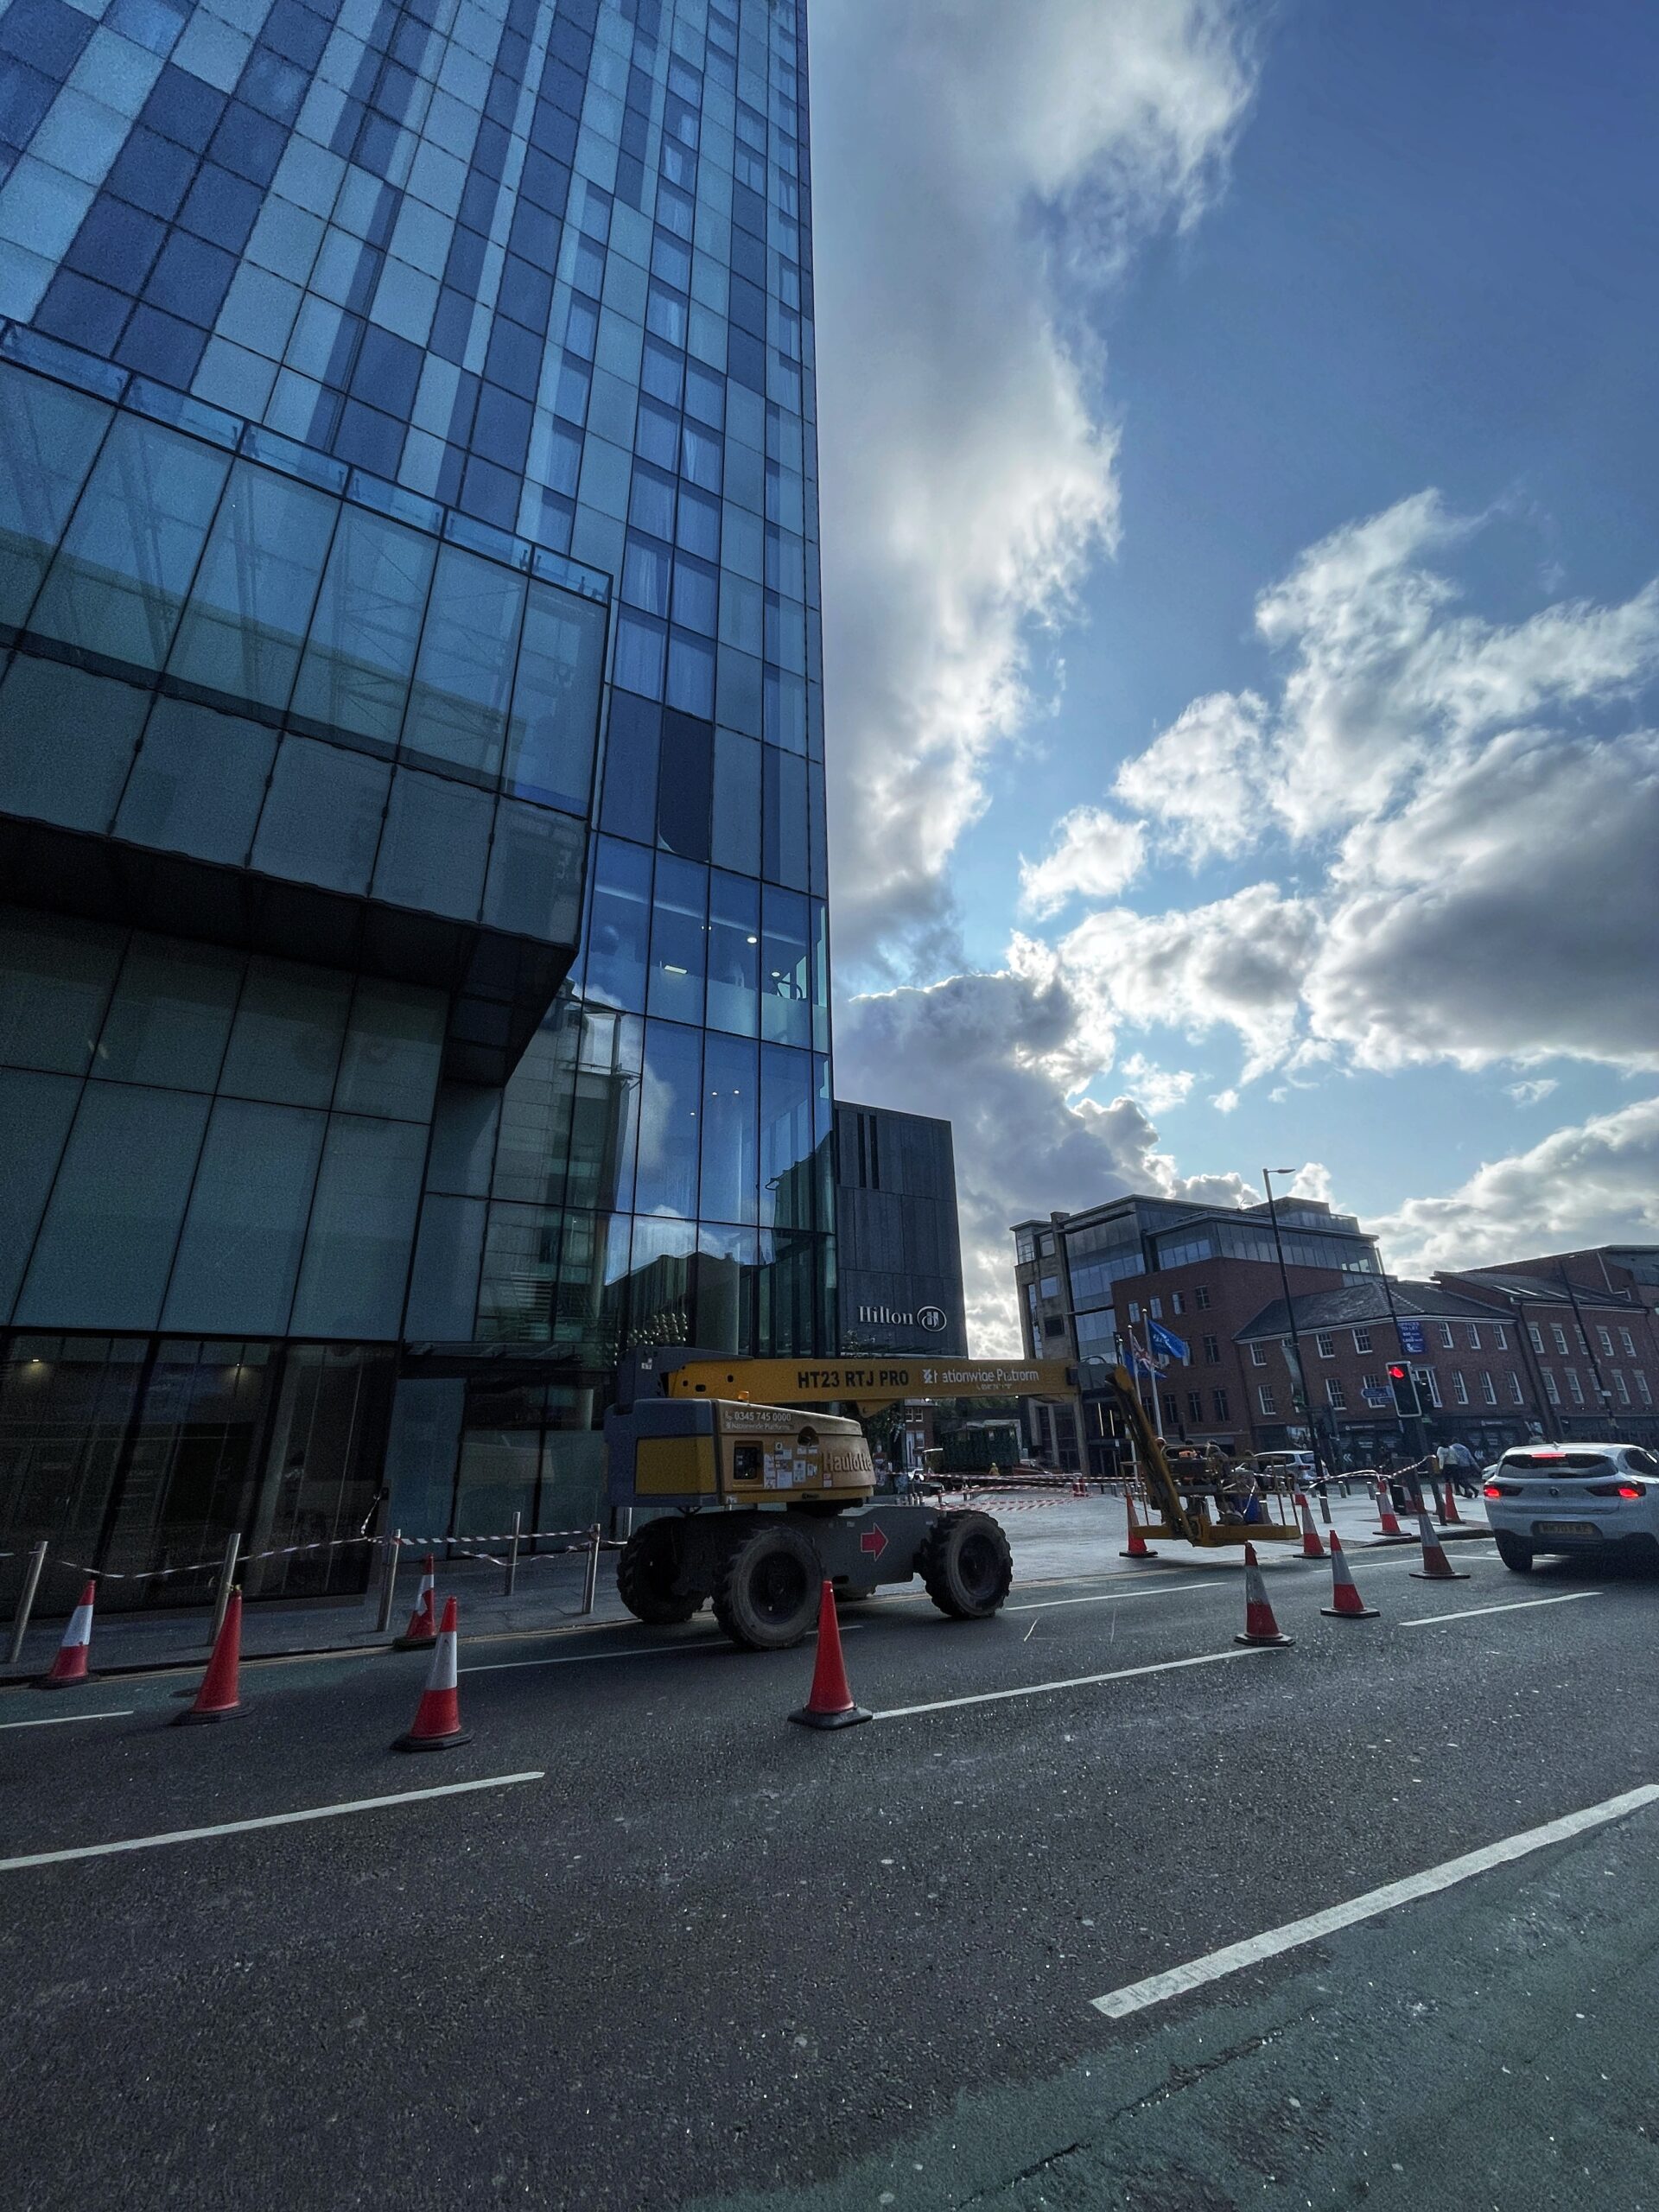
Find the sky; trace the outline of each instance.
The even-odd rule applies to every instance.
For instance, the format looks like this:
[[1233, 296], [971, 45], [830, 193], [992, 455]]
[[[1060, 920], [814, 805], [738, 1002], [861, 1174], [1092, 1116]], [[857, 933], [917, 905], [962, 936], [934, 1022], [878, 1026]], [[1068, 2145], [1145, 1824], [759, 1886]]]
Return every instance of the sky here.
[[1405, 1273], [1659, 1231], [1659, 175], [1649, 150], [1659, 68], [1659, 11], [1619, 0], [817, 0], [810, 16], [837, 1094], [953, 1120], [972, 1342], [983, 1355], [1017, 1348], [1009, 1223], [1136, 1190], [1249, 1203], [1268, 1166], [1363, 1219]]

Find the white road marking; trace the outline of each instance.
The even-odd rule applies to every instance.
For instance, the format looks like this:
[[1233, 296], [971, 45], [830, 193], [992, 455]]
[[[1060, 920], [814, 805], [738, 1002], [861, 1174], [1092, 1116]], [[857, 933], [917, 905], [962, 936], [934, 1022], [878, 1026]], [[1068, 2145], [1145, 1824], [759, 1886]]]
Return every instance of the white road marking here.
[[1244, 1940], [1090, 2001], [1094, 2008], [1113, 2019], [1125, 2017], [1409, 1903], [1445, 1891], [1476, 1876], [1622, 1818], [1659, 1802], [1659, 1785], [1649, 1784], [1462, 1855], [1313, 1915]]
[[1598, 1597], [1604, 1593], [1598, 1590], [1584, 1590], [1546, 1598], [1510, 1602], [1402, 1620], [1396, 1624], [1402, 1627], [1438, 1624], [1442, 1622], [1478, 1617], [1514, 1610], [1524, 1610]]
[[337, 1817], [404, 1804], [531, 1783], [545, 1778], [545, 1771], [537, 1770], [391, 1794], [378, 1797], [101, 1844], [57, 1850], [0, 1859], [0, 1872], [165, 1847], [209, 1838]]
[[1008, 1612], [1040, 1611], [1060, 1606], [1116, 1602], [1123, 1598], [1163, 1595], [1211, 1586], [1207, 1581], [1189, 1581], [1129, 1592], [1116, 1590], [1084, 1596], [1005, 1605], [1002, 1610]]
[[0, 1729], [35, 1727], [133, 1716], [134, 1708], [121, 1710], [57, 1714], [26, 1720], [0, 1723]]
[[[605, 1661], [659, 1658], [686, 1653], [729, 1654], [733, 1648], [723, 1637], [710, 1634], [706, 1637], [635, 1649], [575, 1653], [507, 1662], [486, 1662], [461, 1667], [461, 1674], [544, 1666], [601, 1662]], [[842, 1639], [859, 1631], [864, 1624], [859, 1622], [842, 1622], [839, 1630]], [[816, 1630], [803, 1640], [808, 1643], [816, 1641]]]
[[1225, 1650], [1117, 1670], [976, 1694], [875, 1712], [872, 1717], [880, 1721], [1106, 1683], [1248, 1657], [1271, 1647], [1245, 1646]]

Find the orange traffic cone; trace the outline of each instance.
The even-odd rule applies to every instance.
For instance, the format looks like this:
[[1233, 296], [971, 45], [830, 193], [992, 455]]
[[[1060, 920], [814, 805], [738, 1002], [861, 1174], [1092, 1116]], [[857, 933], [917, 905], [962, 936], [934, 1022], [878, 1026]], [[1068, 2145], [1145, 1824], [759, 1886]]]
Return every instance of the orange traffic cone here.
[[1236, 1643], [1255, 1646], [1288, 1646], [1294, 1640], [1281, 1633], [1267, 1595], [1254, 1544], [1245, 1543], [1246, 1630], [1235, 1637]]
[[1302, 1556], [1306, 1559], [1323, 1559], [1326, 1554], [1313, 1518], [1311, 1504], [1306, 1494], [1298, 1492], [1295, 1497], [1295, 1502], [1300, 1512], [1302, 1533]]
[[1133, 1495], [1126, 1491], [1125, 1497], [1128, 1527], [1126, 1547], [1119, 1555], [1128, 1559], [1154, 1559], [1160, 1556], [1148, 1548], [1137, 1519]]
[[232, 1589], [228, 1600], [225, 1618], [215, 1642], [210, 1662], [192, 1707], [175, 1716], [174, 1725], [187, 1726], [215, 1722], [244, 1716], [246, 1710], [238, 1698], [239, 1645], [242, 1605], [241, 1591]]
[[95, 1581], [88, 1580], [67, 1625], [58, 1652], [48, 1673], [36, 1679], [35, 1686], [47, 1690], [73, 1687], [89, 1679], [88, 1661], [95, 1600]]
[[1351, 1618], [1377, 1618], [1377, 1609], [1367, 1605], [1362, 1599], [1342, 1548], [1339, 1537], [1333, 1529], [1330, 1541], [1333, 1586], [1332, 1605], [1319, 1610], [1327, 1617]]
[[1422, 1557], [1421, 1568], [1409, 1571], [1414, 1578], [1440, 1580], [1471, 1579], [1467, 1572], [1454, 1569], [1431, 1524], [1427, 1511], [1420, 1511], [1418, 1516]]
[[1446, 1478], [1444, 1495], [1444, 1510], [1441, 1517], [1443, 1526], [1463, 1526], [1457, 1509], [1455, 1486], [1452, 1478], [1449, 1473]]
[[408, 1649], [429, 1648], [435, 1643], [438, 1633], [435, 1611], [435, 1558], [429, 1554], [425, 1556], [415, 1607], [404, 1633], [394, 1640], [393, 1649]]
[[461, 1726], [458, 1696], [457, 1607], [454, 1596], [447, 1599], [430, 1669], [410, 1731], [394, 1741], [392, 1748], [409, 1752], [454, 1747], [471, 1740], [471, 1733]]
[[1379, 1477], [1376, 1484], [1376, 1498], [1379, 1515], [1380, 1532], [1383, 1536], [1405, 1541], [1406, 1535], [1393, 1508], [1389, 1484], [1385, 1478]]
[[828, 1578], [822, 1584], [817, 1655], [813, 1679], [807, 1705], [786, 1716], [791, 1722], [817, 1730], [841, 1728], [872, 1719], [872, 1713], [855, 1706], [844, 1667], [833, 1586]]

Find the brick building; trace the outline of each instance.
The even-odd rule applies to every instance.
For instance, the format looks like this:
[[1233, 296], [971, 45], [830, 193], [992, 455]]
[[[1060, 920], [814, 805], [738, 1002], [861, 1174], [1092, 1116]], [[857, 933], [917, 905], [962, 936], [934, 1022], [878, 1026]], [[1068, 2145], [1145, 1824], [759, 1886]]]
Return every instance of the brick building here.
[[1649, 1287], [1632, 1281], [1628, 1287], [1614, 1287], [1614, 1273], [1586, 1264], [1592, 1255], [1579, 1255], [1518, 1266], [1438, 1274], [1437, 1282], [1500, 1304], [1524, 1332], [1535, 1382], [1535, 1406], [1544, 1433], [1553, 1437], [1618, 1437], [1636, 1443], [1659, 1444], [1659, 1314], [1641, 1294]]

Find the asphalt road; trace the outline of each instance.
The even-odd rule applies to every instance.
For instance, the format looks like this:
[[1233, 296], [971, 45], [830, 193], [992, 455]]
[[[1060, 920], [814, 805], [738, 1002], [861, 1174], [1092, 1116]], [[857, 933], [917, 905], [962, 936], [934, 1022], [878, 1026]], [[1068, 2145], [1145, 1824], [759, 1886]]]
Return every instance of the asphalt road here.
[[1525, 1580], [1468, 1545], [1469, 1582], [1426, 1586], [1397, 1553], [1356, 1562], [1379, 1621], [1326, 1621], [1325, 1571], [1281, 1564], [1270, 1587], [1293, 1649], [1232, 1654], [1243, 1606], [1236, 1573], [1162, 1566], [1078, 1585], [1020, 1588], [995, 1624], [950, 1624], [913, 1598], [848, 1610], [846, 1660], [874, 1725], [822, 1736], [784, 1725], [810, 1678], [812, 1653], [737, 1656], [707, 1625], [480, 1643], [462, 1653], [467, 1747], [420, 1759], [391, 1755], [425, 1672], [417, 1654], [248, 1668], [245, 1720], [174, 1731], [176, 1677], [112, 1681], [59, 1697], [0, 1695], [0, 1857], [48, 1853], [483, 1781], [498, 1786], [61, 1863], [0, 1868], [0, 1990], [10, 2063], [0, 2088], [7, 2206], [37, 2212], [118, 2196], [133, 2207], [563, 2204], [590, 2208], [1115, 2207], [1205, 2212], [1254, 2203], [1659, 2208], [1659, 2071], [1650, 2021], [1659, 1932], [1659, 1807], [1648, 1807], [1119, 2019], [1091, 1999], [1659, 1779], [1659, 1730], [1649, 1668], [1659, 1580], [1545, 1569]]

